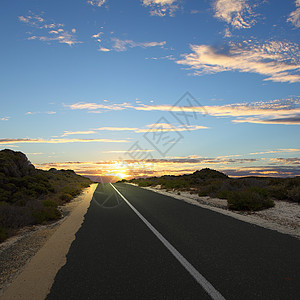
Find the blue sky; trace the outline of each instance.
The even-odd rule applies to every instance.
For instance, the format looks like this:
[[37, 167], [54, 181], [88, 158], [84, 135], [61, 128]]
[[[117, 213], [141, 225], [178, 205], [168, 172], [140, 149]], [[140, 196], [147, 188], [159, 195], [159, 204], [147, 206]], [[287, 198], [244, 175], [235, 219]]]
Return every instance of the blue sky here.
[[[300, 151], [299, 134], [300, 114], [299, 75], [300, 65], [299, 31], [300, 25], [300, 0], [279, 1], [213, 0], [196, 1], [178, 0], [25, 0], [2, 0], [1, 5], [1, 78], [0, 149], [9, 148], [25, 152], [33, 163], [42, 168], [71, 168], [82, 174], [97, 178], [101, 176], [122, 177], [189, 173], [205, 167], [221, 170], [232, 176], [256, 175], [287, 176], [300, 175]], [[181, 114], [189, 123], [181, 122], [171, 111]]]

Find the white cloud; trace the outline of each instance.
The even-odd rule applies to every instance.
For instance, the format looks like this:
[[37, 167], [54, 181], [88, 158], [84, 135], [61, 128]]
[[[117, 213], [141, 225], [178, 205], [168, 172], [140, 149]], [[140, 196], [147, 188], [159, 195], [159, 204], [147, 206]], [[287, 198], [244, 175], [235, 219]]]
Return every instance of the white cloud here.
[[240, 29], [241, 28], [249, 28], [256, 22], [253, 18], [253, 13], [250, 5], [249, 5], [247, 0], [216, 0], [214, 3], [215, 17], [224, 21], [236, 28]]
[[60, 43], [64, 43], [70, 46], [77, 44], [82, 42], [78, 41], [75, 36], [76, 30], [74, 27], [70, 32], [64, 29], [64, 24], [56, 23], [53, 22], [47, 23], [45, 19], [38, 15], [34, 14], [30, 12], [28, 16], [19, 16], [19, 21], [25, 23], [30, 26], [37, 29], [37, 33], [28, 37], [27, 40], [39, 40], [45, 42], [56, 41]]
[[91, 36], [93, 37], [91, 38], [99, 38], [103, 33], [104, 32], [100, 32]]
[[3, 121], [7, 121], [11, 118], [9, 117], [0, 117], [0, 120]]
[[112, 51], [110, 49], [103, 47], [99, 47], [98, 51], [105, 52], [107, 52]]
[[176, 63], [188, 66], [191, 69], [195, 70], [193, 74], [195, 75], [212, 74], [227, 71], [235, 71], [255, 73], [267, 76], [266, 80], [277, 82], [300, 82], [300, 77], [299, 73], [300, 67], [299, 57], [300, 53], [299, 46], [296, 44], [278, 41], [271, 41], [261, 44], [251, 40], [240, 43], [230, 43], [226, 52], [221, 49], [217, 49], [207, 45], [191, 45], [192, 53], [182, 55], [183, 59], [176, 61]]
[[170, 16], [174, 16], [175, 11], [178, 9], [178, 5], [174, 4], [179, 1], [175, 0], [141, 0], [143, 5], [149, 7], [150, 7], [150, 15], [154, 16], [158, 16], [162, 17], [167, 15], [168, 13]]
[[137, 110], [152, 111], [174, 111], [178, 111], [205, 113], [212, 116], [219, 117], [231, 117], [236, 118], [232, 121], [235, 123], [249, 123], [270, 124], [293, 125], [300, 125], [300, 100], [298, 96], [295, 99], [291, 98], [292, 99], [275, 100], [246, 103], [238, 103], [225, 105], [182, 107], [177, 108], [170, 105], [142, 105], [133, 108]]
[[300, 0], [296, 0], [295, 3], [296, 6], [296, 10], [290, 13], [289, 18], [288, 17], [287, 21], [292, 23], [296, 28], [300, 27]]
[[107, 1], [105, 0], [88, 0], [87, 3], [89, 3], [91, 5], [100, 7]]
[[127, 47], [133, 48], [134, 47], [140, 47], [144, 48], [160, 46], [163, 47], [166, 43], [165, 41], [161, 42], [135, 42], [131, 40], [123, 40], [116, 38], [112, 38], [113, 43], [114, 41], [113, 49], [117, 51], [126, 51], [127, 49]]
[[64, 131], [64, 134], [60, 136], [63, 137], [71, 135], [87, 135], [97, 133], [94, 131]]
[[162, 131], [166, 132], [173, 131], [186, 131], [204, 129], [208, 129], [208, 127], [196, 125], [183, 126], [183, 125], [176, 126], [166, 123], [153, 123], [155, 124], [150, 124], [145, 126], [145, 128], [141, 128], [123, 127], [104, 127], [96, 128], [93, 130], [106, 131], [133, 131], [137, 133], [154, 132], [162, 132]]
[[[116, 104], [111, 104], [107, 105], [94, 103], [82, 103], [82, 102], [63, 106], [68, 107], [73, 110], [81, 110], [85, 109], [91, 112], [99, 112], [98, 109], [111, 110], [117, 110], [132, 109], [140, 111], [176, 111], [181, 112], [206, 114], [217, 117], [232, 117], [234, 123], [248, 123], [271, 124], [294, 125], [300, 125], [300, 97], [293, 97], [295, 98], [280, 99], [246, 103], [239, 103], [224, 105], [181, 107], [183, 106], [176, 107], [169, 105], [153, 105], [137, 104], [133, 105], [128, 103]], [[146, 132], [155, 124], [151, 124], [143, 128], [140, 129], [132, 127], [105, 127], [95, 128], [92, 130], [108, 130], [115, 131], [128, 130], [138, 132]], [[175, 127], [177, 131], [189, 130], [208, 129], [204, 126], [193, 126], [185, 126], [185, 129], [179, 126]], [[170, 124], [161, 124], [161, 128], [168, 129], [166, 126], [170, 126]]]
[[100, 109], [109, 110], [123, 110], [129, 107], [127, 103], [117, 104], [111, 104], [107, 105], [94, 103], [90, 103], [78, 102], [70, 105], [62, 104], [66, 107], [68, 107], [73, 110], [83, 110], [81, 109], [96, 110]]
[[43, 114], [48, 114], [49, 115], [56, 114], [56, 112], [54, 111], [38, 112], [35, 112], [29, 111], [25, 114], [28, 115]]
[[155, 123], [153, 124], [147, 125], [148, 128], [143, 129], [139, 129], [136, 131], [134, 131], [138, 133], [153, 132], [166, 132], [175, 131], [179, 132], [186, 131], [204, 129], [209, 129], [209, 128], [205, 126], [193, 125], [188, 125], [184, 126], [182, 125], [176, 126], [166, 123]]

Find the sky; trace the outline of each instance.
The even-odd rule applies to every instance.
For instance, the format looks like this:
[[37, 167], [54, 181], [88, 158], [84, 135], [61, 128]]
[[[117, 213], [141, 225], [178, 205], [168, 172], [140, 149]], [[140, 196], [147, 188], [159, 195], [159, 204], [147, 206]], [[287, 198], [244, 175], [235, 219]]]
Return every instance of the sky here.
[[97, 181], [137, 177], [187, 174], [203, 168], [217, 169], [233, 177], [254, 176], [292, 177], [300, 174], [300, 47], [300, 0], [128, 0], [2, 0], [0, 4], [1, 51], [0, 94], [0, 148], [24, 152], [35, 166], [42, 169], [57, 168], [72, 169]]

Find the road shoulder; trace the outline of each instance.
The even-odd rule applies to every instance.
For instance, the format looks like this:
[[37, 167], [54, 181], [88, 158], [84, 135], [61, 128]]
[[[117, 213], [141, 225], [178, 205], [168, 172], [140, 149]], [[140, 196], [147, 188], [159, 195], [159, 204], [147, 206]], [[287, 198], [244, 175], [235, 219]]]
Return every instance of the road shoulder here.
[[75, 236], [83, 221], [97, 184], [93, 184], [83, 192], [77, 199], [77, 203], [74, 208], [58, 227], [44, 245], [29, 262], [24, 269], [12, 283], [4, 292], [0, 299], [30, 299], [34, 300], [43, 299], [47, 296], [54, 281], [55, 276], [58, 271], [66, 262], [66, 256]]

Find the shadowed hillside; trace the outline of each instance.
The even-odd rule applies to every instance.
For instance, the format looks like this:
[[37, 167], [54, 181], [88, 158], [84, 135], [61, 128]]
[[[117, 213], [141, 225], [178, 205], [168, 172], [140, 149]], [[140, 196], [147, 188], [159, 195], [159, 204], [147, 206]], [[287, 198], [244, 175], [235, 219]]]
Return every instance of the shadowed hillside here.
[[81, 193], [82, 188], [88, 187], [92, 183], [90, 179], [77, 175], [73, 170], [61, 170], [51, 169], [47, 171], [36, 169], [22, 152], [17, 152], [8, 149], [0, 151], [0, 242], [9, 236], [15, 233], [17, 229], [28, 225], [39, 224], [49, 221], [59, 219], [62, 215], [57, 205], [62, 205]]

